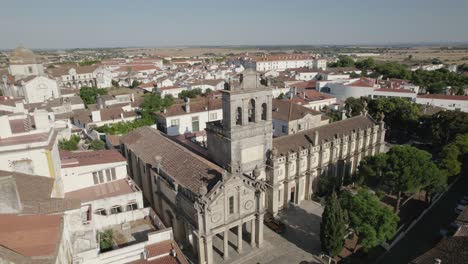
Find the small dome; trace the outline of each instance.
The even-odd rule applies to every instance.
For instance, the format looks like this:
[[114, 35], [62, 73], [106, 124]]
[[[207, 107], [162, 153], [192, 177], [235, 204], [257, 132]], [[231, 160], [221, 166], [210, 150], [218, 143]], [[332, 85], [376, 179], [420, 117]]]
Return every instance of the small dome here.
[[10, 61], [11, 63], [20, 62], [27, 62], [34, 63], [36, 59], [35, 55], [31, 50], [26, 48], [22, 46], [18, 46], [10, 55]]

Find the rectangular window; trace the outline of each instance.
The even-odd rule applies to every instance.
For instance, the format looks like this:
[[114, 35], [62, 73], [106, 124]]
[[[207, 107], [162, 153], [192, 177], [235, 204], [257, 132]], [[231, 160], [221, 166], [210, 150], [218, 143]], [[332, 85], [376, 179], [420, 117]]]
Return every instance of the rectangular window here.
[[115, 168], [111, 168], [111, 172], [112, 180], [116, 180], [116, 169]]
[[115, 206], [111, 208], [110, 213], [113, 214], [117, 214], [122, 212], [122, 210], [121, 206]]
[[128, 204], [127, 205], [126, 211], [132, 211], [138, 209], [138, 204], [136, 202], [132, 202]]
[[286, 125], [283, 125], [282, 127], [282, 131], [283, 133], [287, 133], [288, 130]]
[[179, 119], [172, 119], [171, 122], [171, 126], [175, 127], [173, 126], [179, 126], [180, 124], [180, 123]]
[[216, 112], [214, 113], [210, 113], [209, 116], [209, 120], [216, 120], [217, 118], [217, 113]]
[[100, 183], [104, 183], [104, 178], [103, 171], [100, 171], [98, 172], [99, 176], [99, 181]]
[[234, 197], [232, 196], [230, 197], [229, 198], [229, 214], [233, 214], [234, 212]]
[[98, 178], [97, 172], [93, 172], [92, 175], [93, 173], [93, 180], [95, 185], [99, 183]]
[[199, 131], [199, 118], [198, 116], [194, 116], [193, 118], [192, 116], [192, 131], [195, 132]]
[[111, 173], [109, 169], [106, 169], [106, 178], [107, 182], [110, 182], [111, 180]]
[[278, 200], [280, 203], [281, 199], [281, 190], [278, 190]]

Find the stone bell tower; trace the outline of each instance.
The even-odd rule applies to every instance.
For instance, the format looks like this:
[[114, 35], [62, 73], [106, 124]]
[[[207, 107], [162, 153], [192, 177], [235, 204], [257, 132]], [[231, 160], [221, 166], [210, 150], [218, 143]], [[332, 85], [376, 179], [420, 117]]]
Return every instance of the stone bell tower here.
[[207, 123], [207, 139], [209, 155], [212, 160], [232, 173], [236, 173], [247, 174], [253, 177], [265, 179], [265, 166], [268, 154], [272, 147], [272, 90], [261, 83], [261, 77], [259, 73], [251, 69], [246, 69], [240, 77], [240, 84], [236, 86], [227, 85], [222, 92], [223, 121], [218, 121]]

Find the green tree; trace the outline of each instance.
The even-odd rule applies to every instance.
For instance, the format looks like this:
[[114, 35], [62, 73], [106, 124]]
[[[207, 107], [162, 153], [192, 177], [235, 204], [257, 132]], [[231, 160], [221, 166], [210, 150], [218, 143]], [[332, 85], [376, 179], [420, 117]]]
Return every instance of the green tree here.
[[185, 90], [180, 93], [179, 93], [178, 97], [181, 99], [188, 98], [195, 98], [200, 95], [202, 94], [202, 90], [200, 88], [196, 88], [196, 89], [189, 90]]
[[132, 84], [128, 87], [131, 88], [135, 88], [139, 86], [141, 83], [142, 85], [142, 82], [137, 80], [133, 80]]
[[349, 56], [341, 56], [337, 57], [339, 58], [337, 62], [335, 63], [331, 63], [327, 66], [332, 67], [351, 67], [355, 65], [353, 58], [352, 58]]
[[322, 221], [320, 227], [320, 236], [322, 251], [323, 251], [330, 256], [333, 257], [340, 253], [344, 245], [344, 240], [346, 229], [345, 216], [340, 204], [337, 196], [335, 192], [333, 192], [327, 201], [324, 211], [322, 215]]
[[144, 99], [140, 106], [142, 115], [143, 117], [147, 117], [148, 115], [152, 115], [156, 112], [158, 112], [172, 105], [174, 101], [174, 98], [170, 95], [163, 98], [161, 96], [159, 93], [150, 93], [152, 94], [148, 94], [144, 95]]
[[367, 250], [391, 239], [394, 235], [397, 229], [399, 218], [391, 209], [381, 203], [377, 196], [366, 189], [360, 189], [356, 195], [354, 195], [348, 191], [343, 192], [340, 198], [342, 208], [345, 209], [348, 215], [350, 228], [356, 233], [359, 238], [359, 244], [366, 250]]
[[105, 149], [105, 144], [102, 140], [96, 139], [94, 140], [92, 140], [89, 145], [89, 148], [93, 150], [101, 150]]
[[355, 116], [359, 115], [364, 111], [365, 105], [369, 100], [369, 99], [364, 97], [358, 98], [350, 97], [345, 100], [345, 106], [344, 108], [348, 114], [346, 115], [349, 117]]
[[391, 97], [393, 98], [380, 98], [372, 100], [369, 100], [368, 105], [369, 114], [375, 118], [379, 118], [382, 112], [384, 115], [384, 120], [388, 130], [387, 139], [391, 141], [406, 142], [411, 135], [417, 130], [419, 118], [422, 114], [421, 106], [403, 98]]
[[457, 175], [461, 172], [461, 168], [462, 164], [459, 160], [459, 156], [461, 155], [460, 151], [456, 145], [452, 143], [447, 145], [442, 149], [441, 156], [440, 167], [445, 174], [449, 177]]
[[100, 248], [101, 251], [107, 251], [111, 249], [113, 245], [113, 231], [112, 229], [108, 229], [102, 232], [99, 232], [99, 236]]
[[59, 141], [59, 149], [71, 151], [78, 150], [78, 144], [80, 140], [80, 137], [76, 135], [72, 135], [69, 140], [67, 140], [63, 139]]
[[376, 64], [374, 59], [372, 58], [368, 58], [361, 60], [355, 63], [356, 68], [363, 70], [371, 70], [375, 68]]
[[108, 91], [105, 89], [101, 89], [93, 87], [81, 87], [80, 92], [80, 94], [79, 94], [85, 105], [94, 104], [96, 103], [96, 99], [98, 95], [104, 95], [108, 94]]
[[421, 124], [420, 129], [421, 134], [425, 134], [425, 139], [430, 140], [434, 147], [440, 146], [444, 146], [455, 140], [457, 135], [466, 134], [468, 133], [468, 114], [460, 111], [442, 111], [428, 118], [424, 118], [420, 120]]
[[[431, 184], [438, 186], [432, 186], [431, 191], [436, 191], [445, 185], [444, 178], [431, 159], [432, 157], [430, 153], [408, 145], [395, 145], [384, 157], [384, 162], [380, 161], [382, 167], [378, 166], [381, 171], [380, 175], [383, 177], [380, 181], [380, 189], [388, 192], [397, 194], [397, 200], [395, 208], [395, 212], [399, 211], [402, 195], [407, 194], [411, 195], [423, 189], [430, 188]], [[378, 174], [373, 177], [379, 176]]]

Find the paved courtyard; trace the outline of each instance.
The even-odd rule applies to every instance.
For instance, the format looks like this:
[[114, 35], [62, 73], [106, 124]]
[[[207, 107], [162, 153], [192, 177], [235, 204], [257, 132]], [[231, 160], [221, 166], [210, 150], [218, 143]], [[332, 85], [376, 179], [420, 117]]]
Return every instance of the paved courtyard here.
[[282, 235], [277, 234], [265, 226], [264, 231], [264, 244], [262, 248], [254, 250], [250, 247], [248, 234], [250, 230], [247, 225], [244, 235], [243, 251], [240, 255], [236, 250], [237, 238], [235, 230], [229, 236], [230, 251], [228, 260], [223, 260], [222, 255], [222, 236], [214, 239], [213, 243], [215, 248], [214, 253], [214, 259], [216, 263], [225, 264], [239, 264], [243, 263], [262, 264], [292, 264], [319, 263], [316, 257], [320, 252], [320, 241], [319, 237], [321, 216], [323, 208], [315, 202], [309, 201], [304, 201], [298, 206], [291, 206], [280, 213], [278, 217], [286, 224], [286, 232]]

